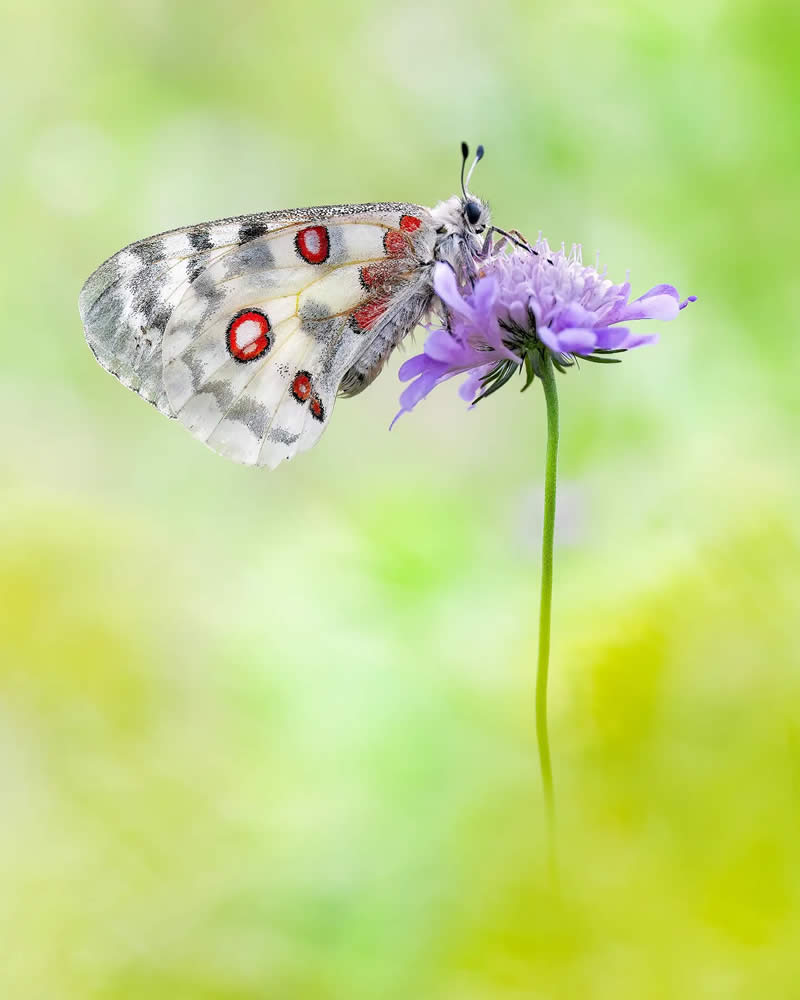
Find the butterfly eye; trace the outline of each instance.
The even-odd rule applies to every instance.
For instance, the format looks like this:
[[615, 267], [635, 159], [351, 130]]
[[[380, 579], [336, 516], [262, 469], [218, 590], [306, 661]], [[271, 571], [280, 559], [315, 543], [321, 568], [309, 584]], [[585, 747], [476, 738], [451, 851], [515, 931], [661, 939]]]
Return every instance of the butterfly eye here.
[[475, 201], [470, 200], [466, 203], [464, 211], [466, 219], [469, 225], [475, 226], [481, 216], [481, 206]]

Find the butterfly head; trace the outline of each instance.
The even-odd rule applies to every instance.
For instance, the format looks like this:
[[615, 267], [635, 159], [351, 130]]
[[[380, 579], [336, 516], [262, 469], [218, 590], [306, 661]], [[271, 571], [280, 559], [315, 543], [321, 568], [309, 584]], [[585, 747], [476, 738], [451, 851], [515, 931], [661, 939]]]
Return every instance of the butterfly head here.
[[474, 232], [480, 233], [485, 230], [488, 219], [488, 206], [476, 198], [470, 197], [463, 205], [463, 212], [466, 223]]

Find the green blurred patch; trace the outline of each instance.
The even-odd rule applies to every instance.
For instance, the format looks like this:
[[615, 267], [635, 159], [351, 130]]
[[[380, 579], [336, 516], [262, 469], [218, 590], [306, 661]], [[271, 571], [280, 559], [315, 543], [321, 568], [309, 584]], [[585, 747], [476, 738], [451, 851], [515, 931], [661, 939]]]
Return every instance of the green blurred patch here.
[[[400, 494], [378, 490], [370, 493], [367, 503], [358, 509], [358, 527], [361, 538], [365, 574], [383, 588], [390, 599], [413, 607], [446, 589], [451, 581], [460, 579], [473, 563], [476, 545], [473, 516], [470, 506], [448, 494], [444, 496], [437, 492], [423, 494], [419, 490]], [[446, 519], [440, 516], [443, 509], [447, 511]]]
[[144, 555], [141, 539], [135, 539], [102, 510], [64, 504], [46, 505], [37, 497], [30, 503], [14, 502], [6, 507], [0, 526], [0, 684], [8, 697], [21, 700], [27, 709], [46, 714], [67, 713], [70, 706], [90, 714], [115, 734], [140, 732], [148, 723], [153, 692], [152, 680], [140, 666], [153, 656], [158, 643], [155, 617], [147, 602], [156, 599], [148, 579], [155, 554]]

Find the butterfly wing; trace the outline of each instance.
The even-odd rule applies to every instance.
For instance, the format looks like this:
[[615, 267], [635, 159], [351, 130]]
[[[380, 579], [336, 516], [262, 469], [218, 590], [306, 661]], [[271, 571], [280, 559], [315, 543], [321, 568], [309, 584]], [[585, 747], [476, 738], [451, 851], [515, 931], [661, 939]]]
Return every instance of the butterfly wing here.
[[430, 262], [436, 232], [428, 212], [418, 206], [390, 203], [360, 206], [335, 206], [247, 216], [164, 234], [130, 246], [110, 259], [87, 281], [79, 301], [88, 342], [102, 365], [168, 415], [175, 417], [217, 452], [247, 464], [273, 465], [314, 444], [328, 421], [338, 390], [355, 394], [373, 379], [391, 350], [416, 323], [431, 301]]
[[210, 262], [239, 245], [266, 232], [267, 226], [263, 216], [253, 215], [163, 233], [135, 243], [121, 250], [100, 266], [85, 283], [79, 298], [79, 307], [87, 341], [99, 363], [127, 386], [168, 415], [172, 416], [163, 388], [161, 353], [161, 338], [172, 311], [190, 285]]
[[172, 411], [191, 432], [221, 454], [244, 463], [271, 467], [316, 443], [328, 421], [343, 380], [348, 391], [357, 391], [376, 374], [384, 357], [417, 321], [430, 300], [429, 267], [425, 264], [434, 231], [417, 216], [394, 212], [385, 215], [372, 212], [324, 220], [314, 219], [283, 226], [239, 248], [209, 265], [183, 296], [167, 324], [163, 340], [163, 374], [165, 391]]

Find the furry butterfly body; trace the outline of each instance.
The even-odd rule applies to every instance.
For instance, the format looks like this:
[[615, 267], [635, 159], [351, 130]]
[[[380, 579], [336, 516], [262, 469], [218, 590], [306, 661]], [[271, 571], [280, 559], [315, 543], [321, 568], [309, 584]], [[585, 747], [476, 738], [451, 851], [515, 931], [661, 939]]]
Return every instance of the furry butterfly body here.
[[375, 379], [392, 350], [434, 309], [444, 309], [433, 290], [432, 273], [436, 261], [449, 262], [462, 282], [472, 280], [488, 218], [487, 207], [464, 192], [430, 209], [404, 203], [326, 206], [244, 216], [171, 231], [129, 245], [100, 266], [83, 286], [79, 305], [88, 343], [102, 366], [217, 452], [242, 463], [272, 467], [315, 444], [329, 421], [337, 395], [356, 395]]

